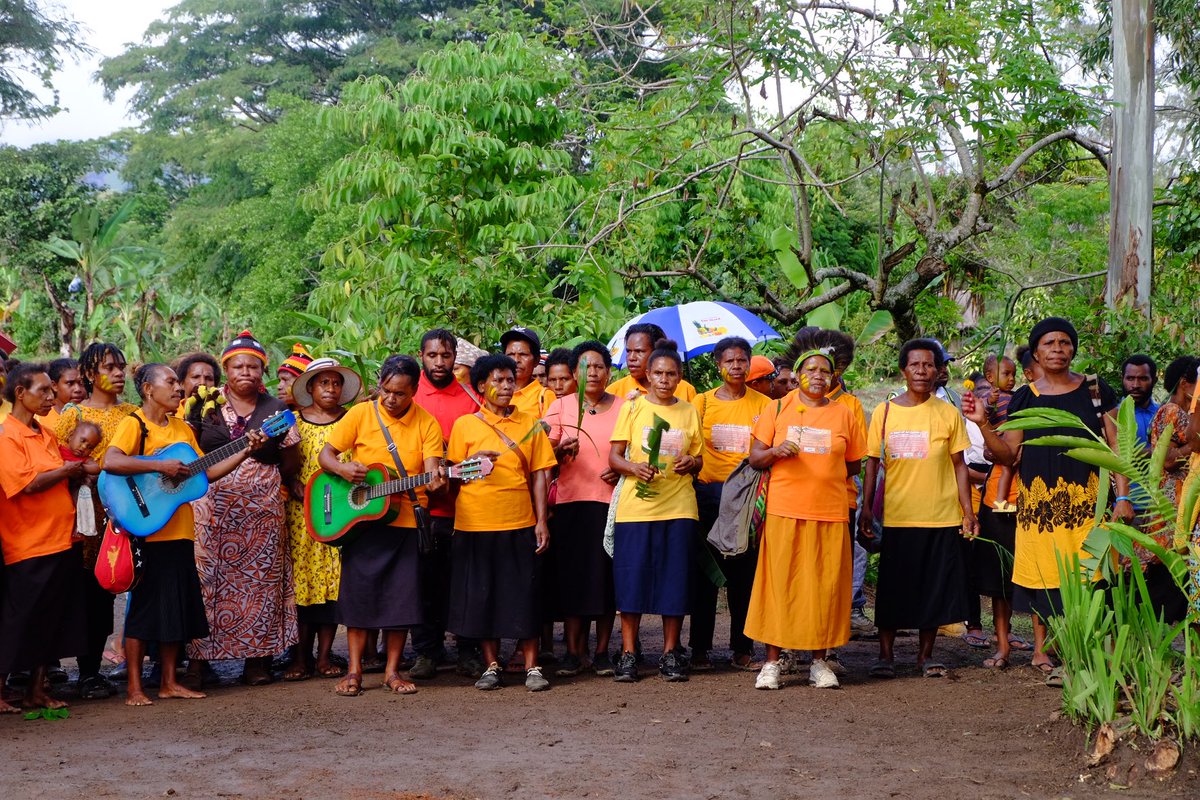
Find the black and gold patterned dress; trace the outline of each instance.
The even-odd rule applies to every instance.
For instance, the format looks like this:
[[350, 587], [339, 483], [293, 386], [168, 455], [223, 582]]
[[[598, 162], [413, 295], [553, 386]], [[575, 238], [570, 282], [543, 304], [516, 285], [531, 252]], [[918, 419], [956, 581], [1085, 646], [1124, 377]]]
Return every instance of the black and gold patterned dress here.
[[[1092, 527], [1098, 490], [1098, 469], [1065, 455], [1066, 448], [1037, 445], [1022, 447], [1019, 477], [1013, 583], [1042, 595], [1061, 586], [1056, 556], [1069, 560], [1076, 552], [1083, 559], [1082, 545]], [[1084, 380], [1073, 391], [1058, 395], [1040, 395], [1033, 385], [1023, 386], [1015, 392], [1009, 405], [1009, 415], [1027, 408], [1049, 408], [1073, 413], [1098, 435], [1103, 433], [1102, 415], [1116, 406], [1117, 400], [1111, 388], [1101, 379]], [[1024, 431], [1024, 441], [1047, 435], [1085, 436], [1078, 428], [1051, 427]]]

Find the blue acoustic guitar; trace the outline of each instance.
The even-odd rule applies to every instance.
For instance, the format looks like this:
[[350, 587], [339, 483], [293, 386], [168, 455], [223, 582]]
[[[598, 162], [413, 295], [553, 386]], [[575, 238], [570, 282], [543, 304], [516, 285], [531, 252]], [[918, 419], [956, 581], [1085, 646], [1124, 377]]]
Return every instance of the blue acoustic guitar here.
[[[134, 536], [147, 537], [162, 529], [181, 505], [198, 499], [206, 494], [210, 485], [206, 475], [207, 469], [244, 450], [249, 437], [242, 436], [202, 456], [186, 443], [178, 442], [167, 446], [148, 456], [135, 456], [140, 460], [178, 460], [188, 465], [188, 472], [181, 477], [171, 478], [156, 472], [127, 475], [117, 475], [104, 471], [99, 474], [97, 485], [98, 494], [109, 516], [123, 529]], [[283, 410], [267, 419], [259, 430], [268, 437], [281, 435], [294, 425], [296, 420], [293, 411]]]

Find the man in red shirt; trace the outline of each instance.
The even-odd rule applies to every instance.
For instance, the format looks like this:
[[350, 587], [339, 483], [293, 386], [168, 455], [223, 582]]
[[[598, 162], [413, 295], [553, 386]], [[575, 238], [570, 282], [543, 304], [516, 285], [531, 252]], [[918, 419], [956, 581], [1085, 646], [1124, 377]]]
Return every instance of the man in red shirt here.
[[[430, 679], [435, 676], [438, 663], [445, 658], [444, 642], [449, 596], [451, 534], [454, 529], [455, 504], [451, 493], [430, 495], [429, 509], [436, 535], [437, 547], [433, 553], [421, 557], [421, 591], [425, 623], [412, 631], [412, 642], [417, 655], [409, 674], [412, 679]], [[455, 421], [478, 410], [478, 404], [455, 378], [453, 371], [457, 353], [457, 340], [453, 333], [445, 329], [433, 329], [424, 334], [421, 345], [422, 374], [414, 397], [416, 403], [436, 418], [442, 430], [444, 440], [448, 441]], [[484, 668], [477, 651], [477, 644], [459, 638], [459, 671], [477, 678]]]

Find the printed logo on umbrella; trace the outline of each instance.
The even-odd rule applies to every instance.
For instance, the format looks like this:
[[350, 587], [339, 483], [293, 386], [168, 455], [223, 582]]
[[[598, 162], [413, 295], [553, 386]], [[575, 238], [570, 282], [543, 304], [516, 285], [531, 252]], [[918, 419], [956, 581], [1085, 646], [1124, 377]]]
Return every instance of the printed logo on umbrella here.
[[721, 319], [713, 317], [710, 318], [692, 321], [699, 335], [704, 338], [715, 338], [724, 336], [728, 334], [728, 328], [720, 324]]

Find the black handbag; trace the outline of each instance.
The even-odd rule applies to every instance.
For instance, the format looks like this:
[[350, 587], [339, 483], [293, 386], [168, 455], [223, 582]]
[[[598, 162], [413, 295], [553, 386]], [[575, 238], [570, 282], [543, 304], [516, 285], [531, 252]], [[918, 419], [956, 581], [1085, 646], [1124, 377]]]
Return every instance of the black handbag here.
[[[428, 555], [435, 552], [437, 545], [431, 517], [427, 509], [421, 505], [414, 489], [410, 488], [407, 493], [412, 506], [418, 535], [418, 550], [421, 555]], [[381, 416], [377, 400], [372, 404], [388, 450], [391, 455], [400, 479], [408, 475], [397, 452], [397, 448]]]

